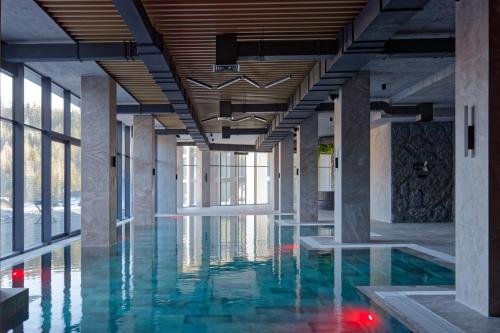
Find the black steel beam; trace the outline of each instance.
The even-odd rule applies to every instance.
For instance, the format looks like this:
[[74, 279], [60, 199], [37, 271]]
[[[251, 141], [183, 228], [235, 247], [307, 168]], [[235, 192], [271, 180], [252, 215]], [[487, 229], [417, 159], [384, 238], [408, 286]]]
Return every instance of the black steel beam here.
[[278, 103], [276, 104], [231, 104], [231, 112], [234, 113], [273, 113], [286, 112], [289, 105], [285, 103], [283, 104]]
[[[280, 61], [303, 60], [316, 60], [330, 58], [338, 53], [338, 46], [336, 40], [308, 40], [286, 41], [241, 41], [237, 43], [237, 61]], [[218, 48], [217, 53], [222, 52]]]
[[197, 115], [194, 111], [183, 87], [179, 76], [177, 72], [166, 47], [163, 42], [163, 37], [154, 28], [141, 1], [135, 0], [113, 0], [113, 3], [125, 22], [133, 36], [137, 45], [137, 58], [143, 61], [157, 84], [165, 94], [173, 108], [185, 126], [190, 135], [200, 150], [208, 150], [208, 140], [204, 132], [200, 121]]
[[189, 135], [189, 134], [188, 130], [184, 129], [156, 129], [155, 132], [156, 135]]
[[117, 114], [166, 114], [175, 113], [174, 108], [169, 104], [165, 104], [143, 105], [129, 105], [121, 104], [117, 106]]
[[12, 63], [41, 62], [87, 61], [124, 60], [133, 60], [137, 58], [137, 47], [135, 42], [114, 42], [92, 43], [85, 42], [69, 43], [41, 44], [2, 44], [1, 54], [2, 60]]
[[[345, 26], [337, 36], [339, 50], [336, 56], [331, 59], [323, 59], [317, 62], [297, 87], [295, 91], [289, 99], [288, 112], [279, 117], [275, 117], [270, 127], [269, 134], [260, 136], [256, 142], [257, 150], [268, 151], [281, 140], [283, 136], [275, 136], [274, 133], [288, 130], [292, 126], [299, 126], [304, 119], [332, 94], [337, 93], [339, 88], [362, 70], [365, 65], [382, 51], [386, 44], [401, 28], [407, 22], [427, 5], [430, 0], [369, 0], [366, 6], [354, 20]], [[300, 117], [294, 117], [295, 113], [300, 113]]]
[[228, 139], [233, 135], [254, 135], [267, 134], [268, 130], [267, 128], [232, 128], [228, 126], [223, 126], [222, 129], [222, 138], [227, 139]]
[[256, 146], [254, 145], [248, 145], [228, 144], [210, 144], [210, 150], [217, 151], [223, 151], [244, 152], [255, 152], [256, 150]]
[[[231, 54], [232, 58], [225, 61], [231, 61], [235, 64], [241, 61], [298, 61], [303, 60], [312, 61], [324, 59], [333, 59], [339, 52], [339, 46], [336, 39], [324, 40], [268, 41], [241, 41], [233, 43], [218, 43], [216, 46], [216, 52], [217, 56]], [[364, 53], [386, 55], [394, 57], [428, 57], [453, 56], [455, 49], [455, 38], [433, 38], [401, 39], [389, 39], [383, 44], [374, 44], [369, 47], [364, 47], [360, 49], [353, 48], [347, 52], [351, 53]], [[236, 34], [233, 38], [236, 39]]]

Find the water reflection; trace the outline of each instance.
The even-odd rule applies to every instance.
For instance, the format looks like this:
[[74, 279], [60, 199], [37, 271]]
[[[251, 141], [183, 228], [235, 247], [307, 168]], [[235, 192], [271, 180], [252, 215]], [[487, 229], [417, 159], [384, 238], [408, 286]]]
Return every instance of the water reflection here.
[[[397, 250], [386, 249], [330, 251], [308, 251], [300, 246], [300, 235], [318, 235], [328, 233], [324, 227], [283, 226], [267, 216], [189, 217], [178, 219], [161, 218], [155, 227], [134, 227], [127, 224], [119, 228], [117, 246], [110, 250], [81, 249], [78, 243], [1, 272], [0, 279], [2, 287], [23, 286], [30, 288], [30, 318], [15, 332], [62, 331], [104, 332], [127, 331], [147, 332], [184, 331], [223, 331], [308, 332], [312, 331], [333, 332], [348, 330], [373, 332], [394, 330], [405, 331], [397, 322], [369, 308], [369, 302], [354, 288], [360, 285], [421, 284], [453, 284], [453, 271]], [[375, 326], [371, 320], [351, 320], [353, 314], [367, 318], [372, 315], [380, 319]]]

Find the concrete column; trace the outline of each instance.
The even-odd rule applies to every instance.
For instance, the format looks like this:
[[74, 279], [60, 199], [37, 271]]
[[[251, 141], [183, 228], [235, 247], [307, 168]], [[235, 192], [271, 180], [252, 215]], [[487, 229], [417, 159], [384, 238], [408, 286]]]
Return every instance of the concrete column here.
[[82, 247], [109, 247], [116, 243], [116, 168], [112, 162], [116, 155], [116, 84], [111, 78], [102, 76], [88, 76], [82, 77], [81, 84], [82, 111], [81, 116], [81, 150], [82, 176], [81, 183], [81, 241]]
[[134, 160], [133, 177], [134, 182], [133, 197], [133, 209], [134, 225], [152, 225], [154, 222], [154, 179], [153, 170], [155, 166], [155, 161], [154, 157], [155, 149], [155, 143], [154, 120], [152, 116], [146, 115], [135, 115], [133, 119], [133, 130]]
[[294, 193], [294, 169], [293, 165], [294, 143], [293, 135], [291, 132], [279, 145], [279, 171], [280, 175], [279, 190], [279, 207], [281, 213], [293, 213], [294, 211], [293, 203]]
[[335, 241], [345, 243], [361, 243], [370, 241], [370, 78], [369, 73], [360, 73], [349, 81], [340, 89], [338, 97], [335, 101], [334, 127], [335, 139], [335, 155], [338, 160], [338, 166], [335, 170]]
[[273, 150], [273, 161], [272, 165], [273, 175], [273, 200], [274, 210], [279, 211], [280, 207], [279, 198], [279, 186], [280, 182], [279, 175], [279, 162], [280, 156], [279, 149], [279, 145], [276, 145]]
[[161, 214], [175, 214], [177, 211], [177, 184], [176, 180], [177, 166], [177, 140], [175, 135], [159, 135], [157, 138], [157, 191], [157, 212]]
[[197, 205], [200, 207], [210, 207], [210, 171], [210, 151], [201, 151], [201, 149], [198, 153], [198, 164], [197, 168], [198, 176], [198, 181], [199, 181], [197, 193]]
[[[497, 18], [500, 11], [500, 3], [495, 0], [478, 0], [456, 2], [456, 23], [455, 122], [455, 166], [456, 170], [455, 174], [456, 272], [456, 300], [485, 315], [500, 316], [500, 215], [500, 154], [500, 96], [498, 92], [500, 88], [500, 40], [500, 22]], [[468, 108], [469, 125], [474, 124], [474, 133], [467, 141], [467, 125], [465, 121], [465, 108]], [[466, 150], [468, 142], [474, 142], [474, 150]]]
[[297, 138], [297, 147], [299, 175], [299, 180], [297, 214], [298, 221], [305, 222], [313, 222], [318, 221], [318, 208], [317, 204], [318, 198], [318, 121], [317, 114], [313, 113], [309, 118], [302, 122]]

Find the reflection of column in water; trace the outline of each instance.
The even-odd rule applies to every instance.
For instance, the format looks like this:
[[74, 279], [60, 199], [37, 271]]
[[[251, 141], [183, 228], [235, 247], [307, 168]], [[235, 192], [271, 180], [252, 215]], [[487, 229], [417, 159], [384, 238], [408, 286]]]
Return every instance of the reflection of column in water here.
[[370, 251], [370, 285], [374, 286], [379, 285], [391, 285], [391, 269], [392, 264], [391, 260], [392, 248], [382, 248], [378, 249], [372, 248]]
[[157, 277], [158, 289], [164, 292], [157, 296], [168, 295], [163, 293], [165, 292], [169, 292], [174, 290], [176, 285], [178, 268], [177, 257], [177, 226], [181, 224], [167, 218], [159, 218], [157, 232], [158, 232], [157, 255], [158, 276]]
[[89, 248], [85, 247], [81, 249], [81, 285], [82, 309], [81, 332], [96, 332], [113, 331], [111, 320], [113, 308], [111, 308], [112, 290], [111, 285], [114, 272], [111, 267], [111, 261], [115, 248]]
[[71, 312], [71, 247], [67, 245], [64, 249], [64, 280], [63, 303], [63, 317], [65, 328], [69, 328], [71, 325], [71, 317], [72, 319]]
[[295, 305], [297, 309], [299, 309], [301, 305], [301, 252], [300, 241], [301, 229], [300, 225], [299, 225], [295, 227], [296, 231], [295, 237], [294, 239], [293, 250], [295, 255], [296, 261], [296, 287], [295, 291], [296, 295], [296, 301]]
[[51, 275], [52, 253], [47, 253], [41, 256], [41, 277], [42, 297], [41, 301], [42, 313], [42, 325], [43, 331], [50, 331], [51, 327], [51, 320], [52, 298], [51, 279]]
[[339, 312], [342, 304], [342, 249], [338, 248], [334, 250], [334, 293], [335, 301], [334, 303]]
[[139, 331], [150, 332], [154, 330], [153, 322], [146, 318], [153, 318], [154, 300], [156, 289], [155, 276], [157, 272], [155, 257], [157, 240], [156, 237], [156, 226], [134, 226], [134, 234], [133, 243], [134, 251], [133, 264], [134, 286], [132, 302], [132, 306], [133, 312], [141, 315], [137, 315], [134, 327], [134, 331]]

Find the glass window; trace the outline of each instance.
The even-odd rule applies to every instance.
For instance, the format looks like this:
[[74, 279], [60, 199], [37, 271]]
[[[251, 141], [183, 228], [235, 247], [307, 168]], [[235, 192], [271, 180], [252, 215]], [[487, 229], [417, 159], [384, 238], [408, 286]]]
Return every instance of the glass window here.
[[2, 120], [0, 123], [0, 238], [0, 257], [7, 255], [13, 251], [13, 145], [13, 128], [12, 123]]
[[41, 78], [26, 68], [25, 72], [24, 87], [24, 101], [25, 105], [24, 110], [24, 123], [39, 128], [41, 128], [41, 98], [42, 94], [41, 89]]
[[56, 85], [52, 84], [51, 103], [51, 114], [52, 130], [60, 133], [64, 133], [64, 93], [63, 89]]
[[39, 245], [41, 242], [42, 210], [41, 183], [41, 133], [40, 131], [25, 127], [24, 132], [24, 226], [24, 244], [26, 249]]
[[269, 203], [270, 195], [270, 191], [271, 177], [270, 173], [269, 160], [270, 154], [266, 153], [256, 153], [256, 177], [257, 183], [256, 204], [265, 204]]
[[197, 184], [197, 159], [198, 149], [195, 147], [189, 147], [185, 146], [183, 149], [183, 154], [182, 158], [183, 162], [183, 206], [186, 207], [192, 206], [196, 206]]
[[81, 115], [80, 100], [76, 97], [72, 95], [71, 100], [70, 110], [71, 116], [70, 115], [71, 122], [71, 126], [70, 133], [72, 137], [79, 138], [81, 137]]
[[318, 191], [333, 191], [333, 184], [332, 179], [333, 181], [332, 168], [332, 154], [320, 154], [318, 164]]
[[70, 184], [71, 191], [71, 199], [70, 203], [71, 211], [71, 231], [75, 231], [80, 230], [81, 224], [81, 207], [80, 203], [81, 199], [81, 147], [71, 145], [71, 186]]
[[255, 204], [255, 166], [254, 168], [255, 162], [255, 153], [251, 152], [246, 156], [245, 162], [246, 162], [245, 168], [246, 170], [246, 180], [245, 178], [246, 186], [246, 204]]
[[65, 182], [64, 178], [65, 174], [65, 166], [64, 162], [65, 152], [65, 144], [57, 141], [53, 141], [52, 144], [51, 169], [51, 214], [52, 236], [57, 236], [64, 233], [65, 209], [64, 201], [65, 193]]
[[2, 72], [0, 74], [0, 87], [1, 91], [0, 92], [1, 96], [0, 101], [1, 105], [0, 110], [0, 115], [5, 118], [12, 119], [12, 110], [13, 102], [12, 104], [13, 96], [13, 81], [12, 77]]

